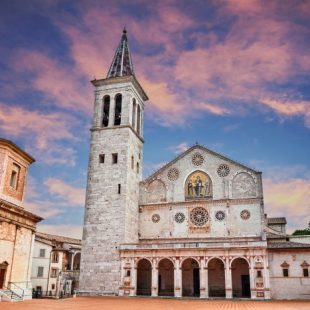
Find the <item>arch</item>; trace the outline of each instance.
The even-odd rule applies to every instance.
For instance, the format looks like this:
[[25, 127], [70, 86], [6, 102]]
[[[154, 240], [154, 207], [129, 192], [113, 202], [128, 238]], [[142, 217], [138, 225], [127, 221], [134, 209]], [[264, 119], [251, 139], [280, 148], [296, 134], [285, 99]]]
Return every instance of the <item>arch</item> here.
[[174, 296], [174, 263], [168, 258], [162, 258], [158, 263], [158, 295], [161, 296]]
[[225, 265], [224, 261], [220, 258], [216, 257], [212, 257], [208, 262], [208, 275], [209, 293], [209, 297], [226, 297], [225, 284]]
[[195, 260], [197, 263], [200, 269], [200, 263], [196, 258], [192, 257], [186, 257], [182, 258], [180, 262], [180, 264], [181, 268], [184, 262], [185, 261], [189, 259]]
[[199, 264], [197, 260], [193, 258], [186, 258], [182, 263], [181, 267], [182, 271], [182, 296], [192, 296], [199, 297], [200, 295], [200, 268]]
[[136, 126], [137, 130], [137, 134], [140, 135], [141, 123], [141, 109], [139, 104], [138, 103], [137, 112], [137, 128]]
[[80, 270], [80, 264], [81, 256], [81, 252], [76, 252], [73, 257], [73, 270]]
[[121, 125], [121, 121], [122, 105], [122, 96], [121, 94], [117, 94], [115, 97], [115, 107], [114, 124], [116, 126]]
[[208, 198], [212, 197], [213, 190], [212, 189], [212, 181], [208, 174], [205, 172], [201, 170], [196, 170], [190, 174], [187, 178], [184, 185], [185, 199], [195, 199]]
[[137, 99], [133, 98], [132, 111], [132, 125], [133, 129], [136, 129], [136, 100]]
[[109, 124], [109, 120], [110, 104], [110, 97], [111, 96], [107, 95], [103, 97], [103, 108], [102, 125], [103, 127], [107, 127]]
[[166, 201], [166, 197], [167, 191], [165, 183], [161, 180], [160, 179], [156, 179], [150, 182], [147, 188], [147, 202], [150, 203], [164, 202]]
[[255, 180], [252, 175], [246, 172], [238, 172], [234, 177], [232, 183], [232, 194], [233, 198], [247, 198], [256, 197], [256, 185]]
[[152, 266], [151, 262], [147, 259], [145, 258], [141, 258], [137, 263], [137, 295], [151, 296], [152, 275]]
[[237, 257], [232, 260], [231, 265], [232, 285], [232, 289], [233, 297], [244, 298], [251, 298], [250, 282], [249, 267], [249, 263], [247, 259], [243, 257]]

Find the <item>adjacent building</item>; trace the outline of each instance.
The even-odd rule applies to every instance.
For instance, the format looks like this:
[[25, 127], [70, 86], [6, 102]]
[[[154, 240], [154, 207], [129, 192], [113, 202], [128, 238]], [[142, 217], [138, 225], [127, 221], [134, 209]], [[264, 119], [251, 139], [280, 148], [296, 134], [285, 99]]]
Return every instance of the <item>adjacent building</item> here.
[[64, 295], [71, 295], [78, 289], [79, 283], [80, 258], [81, 252], [81, 240], [61, 236], [53, 235], [37, 232], [35, 237], [31, 278], [33, 288], [35, 297], [60, 297]]
[[193, 146], [144, 180], [142, 176], [144, 133], [144, 105], [148, 97], [135, 76], [129, 48], [126, 30], [125, 29], [106, 78], [91, 81], [95, 88], [94, 120], [91, 130], [91, 136], [81, 261], [80, 295], [111, 295], [182, 296], [265, 299], [276, 298], [310, 298], [309, 266], [310, 262], [310, 244], [287, 236], [285, 218], [269, 218], [265, 216], [262, 173], [254, 169], [198, 144]]
[[29, 165], [36, 161], [31, 156], [12, 142], [4, 139], [0, 139], [0, 297], [3, 300], [9, 300], [13, 299], [20, 300], [31, 298], [32, 288], [30, 279], [32, 260], [32, 254], [34, 243], [34, 238], [37, 224], [42, 218], [26, 210], [23, 204], [27, 176]]

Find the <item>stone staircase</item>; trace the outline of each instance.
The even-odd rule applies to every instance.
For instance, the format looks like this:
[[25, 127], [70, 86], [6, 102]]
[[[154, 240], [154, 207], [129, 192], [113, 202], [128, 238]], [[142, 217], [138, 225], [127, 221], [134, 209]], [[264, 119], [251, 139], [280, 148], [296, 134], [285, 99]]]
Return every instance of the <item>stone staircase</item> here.
[[0, 300], [3, 301], [7, 301], [14, 302], [23, 301], [23, 298], [9, 289], [5, 288], [7, 289], [1, 289], [0, 292]]

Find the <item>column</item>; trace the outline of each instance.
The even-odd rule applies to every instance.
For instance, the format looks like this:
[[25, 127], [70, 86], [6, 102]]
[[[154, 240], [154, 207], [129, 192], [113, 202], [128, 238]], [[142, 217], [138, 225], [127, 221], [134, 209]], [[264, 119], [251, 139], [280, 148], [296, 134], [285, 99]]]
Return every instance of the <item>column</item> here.
[[250, 282], [250, 284], [251, 298], [254, 299], [256, 298], [255, 281], [255, 277], [254, 262], [254, 258], [252, 255], [250, 258], [249, 268]]
[[124, 284], [125, 270], [124, 265], [125, 263], [122, 259], [121, 261], [121, 277], [119, 291], [119, 296], [124, 296]]
[[71, 253], [71, 263], [70, 268], [71, 266], [70, 270], [72, 271], [73, 270], [74, 258], [75, 254], [73, 253]]
[[271, 299], [270, 284], [269, 264], [267, 255], [265, 255], [264, 258], [264, 268], [263, 273], [264, 279], [265, 295], [265, 299]]
[[207, 268], [205, 266], [205, 259], [203, 258], [201, 259], [200, 260], [200, 298], [206, 298], [207, 296], [207, 284], [206, 286], [207, 278], [206, 280], [207, 272]]
[[110, 99], [109, 117], [109, 122], [108, 126], [110, 127], [114, 126], [115, 110], [115, 96], [111, 94]]
[[232, 277], [230, 264], [229, 257], [226, 257], [225, 260], [225, 285], [226, 299], [231, 299], [232, 297]]
[[181, 285], [182, 279], [182, 271], [180, 267], [180, 261], [178, 257], [175, 261], [174, 276], [174, 296], [177, 297], [182, 297], [182, 283]]
[[135, 263], [136, 262], [132, 261], [131, 274], [131, 283], [130, 296], [136, 296], [137, 288], [137, 266], [136, 268]]
[[99, 91], [95, 91], [95, 101], [94, 105], [95, 105], [94, 109], [93, 126], [96, 127], [101, 127], [102, 117], [102, 110], [103, 106], [102, 99], [100, 102], [99, 97]]
[[152, 269], [152, 287], [151, 296], [153, 297], [157, 297], [158, 295], [158, 270], [157, 261], [155, 260], [153, 260]]

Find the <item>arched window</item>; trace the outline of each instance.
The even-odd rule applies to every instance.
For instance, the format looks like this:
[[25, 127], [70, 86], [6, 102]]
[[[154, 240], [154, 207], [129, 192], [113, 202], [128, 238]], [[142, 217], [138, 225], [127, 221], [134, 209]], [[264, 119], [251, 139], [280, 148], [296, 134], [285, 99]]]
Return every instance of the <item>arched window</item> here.
[[122, 104], [122, 96], [121, 94], [117, 94], [115, 97], [115, 112], [114, 125], [116, 126], [121, 124], [121, 120]]
[[205, 198], [212, 197], [212, 182], [209, 176], [204, 172], [203, 171], [197, 170], [190, 174], [187, 179], [185, 183], [185, 198], [190, 200], [195, 199]]
[[132, 114], [132, 126], [135, 130], [136, 124], [135, 125], [136, 120], [136, 101], [137, 100], [133, 99]]
[[110, 96], [105, 96], [103, 99], [103, 112], [102, 125], [103, 127], [107, 127], [109, 123], [109, 117], [110, 101]]
[[139, 136], [140, 134], [140, 114], [141, 112], [140, 105], [138, 105], [137, 114], [137, 132]]

